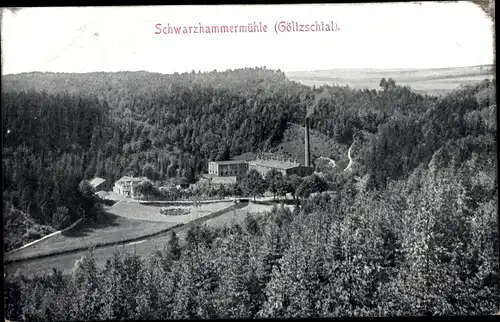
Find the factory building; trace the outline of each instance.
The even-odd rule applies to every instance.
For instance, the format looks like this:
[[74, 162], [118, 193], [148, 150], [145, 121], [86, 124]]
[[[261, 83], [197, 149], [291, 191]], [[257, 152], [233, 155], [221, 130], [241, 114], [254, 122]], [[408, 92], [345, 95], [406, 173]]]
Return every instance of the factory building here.
[[274, 169], [280, 172], [285, 176], [289, 176], [293, 174], [300, 176], [305, 176], [309, 175], [313, 173], [313, 167], [307, 167], [297, 163], [276, 160], [262, 159], [256, 159], [248, 162], [249, 170], [256, 170], [264, 176], [270, 171]]
[[302, 177], [310, 175], [315, 171], [311, 164], [309, 124], [309, 118], [306, 118], [305, 123], [305, 131], [304, 135], [305, 143], [305, 165], [302, 165], [298, 162], [271, 154], [261, 154], [256, 160], [250, 161], [248, 163], [249, 170], [256, 170], [264, 176], [270, 171], [274, 169], [280, 171], [285, 177], [294, 174]]
[[303, 165], [295, 161], [269, 153], [267, 154], [260, 154], [255, 160], [249, 161], [240, 160], [226, 161], [213, 161], [209, 162], [207, 179], [211, 179], [214, 183], [219, 181], [226, 183], [226, 181], [233, 183], [240, 179], [243, 176], [250, 170], [256, 170], [264, 176], [273, 169], [277, 170], [285, 176], [295, 174], [299, 176], [306, 176], [310, 175], [315, 171], [311, 164], [309, 125], [309, 119], [306, 117], [305, 124], [305, 164]]
[[248, 169], [248, 165], [246, 161], [241, 161], [235, 160], [233, 161], [213, 161], [209, 162], [208, 169], [208, 174], [221, 177], [232, 176], [236, 176], [236, 177], [240, 176], [245, 175]]

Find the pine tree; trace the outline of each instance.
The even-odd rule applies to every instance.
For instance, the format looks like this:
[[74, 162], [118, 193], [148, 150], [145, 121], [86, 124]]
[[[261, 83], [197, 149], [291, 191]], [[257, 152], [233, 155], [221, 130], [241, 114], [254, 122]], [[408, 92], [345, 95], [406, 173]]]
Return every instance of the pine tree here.
[[181, 248], [179, 243], [179, 239], [176, 234], [174, 230], [172, 230], [170, 238], [168, 244], [169, 245], [168, 250], [168, 258], [174, 261], [180, 260], [179, 259], [181, 255]]

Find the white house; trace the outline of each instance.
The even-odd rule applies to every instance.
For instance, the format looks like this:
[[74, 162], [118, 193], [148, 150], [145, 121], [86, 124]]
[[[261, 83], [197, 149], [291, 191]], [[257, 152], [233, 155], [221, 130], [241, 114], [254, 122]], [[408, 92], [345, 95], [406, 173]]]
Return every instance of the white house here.
[[150, 180], [144, 177], [133, 177], [125, 176], [115, 182], [115, 184], [112, 191], [123, 196], [133, 198], [139, 197], [136, 192], [134, 195], [134, 190], [140, 183], [145, 181], [149, 181]]

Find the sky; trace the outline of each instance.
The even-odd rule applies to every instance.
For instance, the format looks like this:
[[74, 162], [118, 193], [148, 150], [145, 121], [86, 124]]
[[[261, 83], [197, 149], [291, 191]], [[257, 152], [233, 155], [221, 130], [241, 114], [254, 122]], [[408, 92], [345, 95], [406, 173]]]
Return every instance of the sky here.
[[[494, 64], [493, 22], [479, 7], [469, 2], [421, 3], [262, 5], [186, 6], [96, 7], [25, 8], [14, 12], [3, 8], [1, 29], [2, 51], [2, 74], [36, 71], [68, 72], [117, 71], [145, 71], [165, 73], [222, 70], [257, 66], [288, 71], [300, 71], [342, 68], [430, 68], [457, 67]], [[174, 34], [155, 34], [157, 24], [175, 26], [247, 25], [254, 22], [267, 26], [267, 33]], [[296, 22], [298, 26], [322, 21], [328, 24], [336, 24], [338, 30], [334, 32], [275, 32], [275, 24], [282, 22]]]

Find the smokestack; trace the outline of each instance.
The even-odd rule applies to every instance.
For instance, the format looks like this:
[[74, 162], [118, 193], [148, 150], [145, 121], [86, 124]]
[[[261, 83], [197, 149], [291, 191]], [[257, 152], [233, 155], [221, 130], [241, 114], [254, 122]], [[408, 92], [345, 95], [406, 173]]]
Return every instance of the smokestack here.
[[310, 160], [310, 144], [309, 125], [309, 117], [306, 117], [305, 122], [305, 166], [311, 167]]

